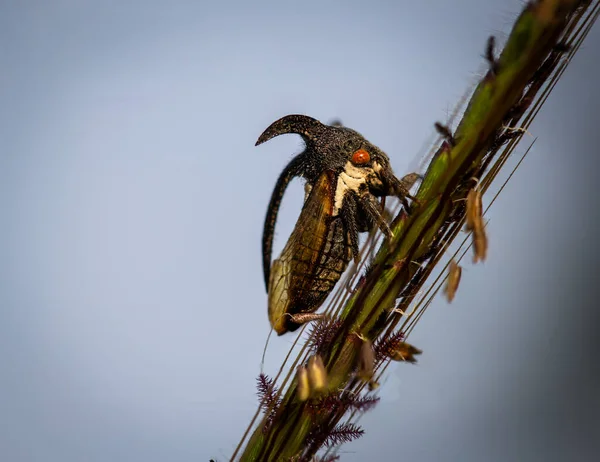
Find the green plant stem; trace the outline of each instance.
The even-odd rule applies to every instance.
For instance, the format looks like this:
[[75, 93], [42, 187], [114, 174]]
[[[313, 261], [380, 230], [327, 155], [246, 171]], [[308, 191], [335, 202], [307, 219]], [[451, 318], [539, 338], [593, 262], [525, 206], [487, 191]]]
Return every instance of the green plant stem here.
[[[441, 148], [431, 163], [417, 195], [418, 203], [413, 204], [410, 215], [401, 212], [392, 225], [394, 239], [382, 245], [362, 286], [358, 288], [342, 309], [340, 316], [343, 322], [334, 339], [323, 355], [329, 376], [329, 391], [334, 392], [354, 386], [353, 375], [358, 351], [356, 339], [358, 335], [374, 340], [386, 330], [390, 332], [401, 318], [401, 314], [393, 313], [398, 297], [405, 292], [423, 261], [436, 251], [457, 207], [457, 199], [463, 197], [471, 177], [479, 176], [494, 154], [493, 147], [506, 122], [523, 101], [523, 96], [536, 77], [540, 79], [540, 69], [551, 55], [565, 30], [581, 17], [576, 14], [590, 5], [590, 1], [559, 0], [541, 0], [527, 5], [516, 21], [505, 46], [497, 61], [497, 73], [489, 71], [476, 88], [454, 136], [456, 144]], [[301, 456], [303, 461], [315, 454], [323, 442], [318, 430], [322, 428], [331, 430], [345, 412], [339, 410], [316, 417], [306, 411], [307, 403], [295, 399], [295, 385], [291, 384], [285, 392], [273, 424], [265, 431], [263, 424], [258, 426], [250, 438], [239, 460], [244, 461], [268, 461], [293, 460]]]

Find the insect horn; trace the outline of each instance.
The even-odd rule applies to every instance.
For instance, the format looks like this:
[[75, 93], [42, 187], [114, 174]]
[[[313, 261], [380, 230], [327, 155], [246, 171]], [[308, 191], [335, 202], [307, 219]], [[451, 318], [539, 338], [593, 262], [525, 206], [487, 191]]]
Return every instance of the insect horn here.
[[290, 133], [299, 134], [307, 143], [316, 141], [319, 136], [326, 130], [327, 126], [315, 119], [308, 116], [295, 114], [285, 116], [271, 124], [259, 137], [255, 145], [257, 146], [277, 136]]
[[[268, 292], [272, 251], [272, 246], [275, 223], [283, 195], [290, 181], [301, 174], [304, 158], [304, 152], [291, 159], [278, 179], [272, 194], [265, 219], [262, 242], [263, 268], [265, 286]], [[284, 116], [271, 124], [260, 136], [255, 145], [257, 146], [279, 135], [291, 133], [301, 135], [307, 145], [313, 143], [328, 127], [312, 117], [297, 114]]]
[[263, 263], [263, 269], [265, 285], [268, 292], [272, 251], [273, 238], [276, 220], [283, 196], [288, 185], [293, 178], [299, 175], [303, 160], [302, 153], [292, 159], [285, 168], [278, 179], [270, 200], [265, 219], [263, 231], [262, 245]]

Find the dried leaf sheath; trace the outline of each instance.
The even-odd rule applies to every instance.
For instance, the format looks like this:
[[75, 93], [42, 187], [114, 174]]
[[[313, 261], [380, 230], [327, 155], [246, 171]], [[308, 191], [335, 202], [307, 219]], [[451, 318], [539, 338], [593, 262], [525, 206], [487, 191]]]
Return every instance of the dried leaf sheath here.
[[340, 216], [332, 216], [334, 203], [335, 185], [333, 172], [326, 171], [319, 178], [308, 196], [295, 227], [279, 258], [272, 263], [269, 284], [269, 316], [271, 323], [278, 334], [296, 330], [301, 325], [292, 321], [288, 314], [293, 314], [313, 311], [321, 305], [346, 268], [352, 256], [348, 232]]

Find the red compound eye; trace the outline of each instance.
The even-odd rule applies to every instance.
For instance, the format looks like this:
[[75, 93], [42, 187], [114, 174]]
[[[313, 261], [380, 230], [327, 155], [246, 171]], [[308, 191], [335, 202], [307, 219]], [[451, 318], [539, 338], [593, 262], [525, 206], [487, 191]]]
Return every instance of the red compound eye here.
[[370, 160], [370, 156], [368, 152], [363, 149], [359, 149], [352, 155], [351, 162], [356, 165], [362, 165], [368, 163]]

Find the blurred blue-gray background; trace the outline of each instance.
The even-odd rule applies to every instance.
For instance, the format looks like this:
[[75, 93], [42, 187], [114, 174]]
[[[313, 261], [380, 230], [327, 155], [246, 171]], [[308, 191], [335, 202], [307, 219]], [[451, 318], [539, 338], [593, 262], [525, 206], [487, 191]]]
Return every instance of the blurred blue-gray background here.
[[[196, 461], [229, 458], [256, 407], [255, 382], [268, 326], [259, 247], [263, 217], [276, 176], [301, 145], [299, 138], [287, 135], [255, 149], [255, 139], [273, 120], [290, 113], [304, 113], [325, 121], [338, 118], [387, 152], [398, 175], [416, 167], [436, 120], [444, 122], [482, 68], [485, 40], [493, 33], [502, 43], [523, 1], [340, 2], [29, 1], [0, 3], [0, 458], [5, 462]], [[452, 306], [438, 297], [410, 339], [425, 351], [416, 367], [399, 364], [390, 369], [381, 390], [382, 403], [361, 419], [367, 435], [341, 449], [342, 460], [481, 461], [592, 461], [600, 453], [600, 407], [597, 324], [598, 215], [594, 191], [598, 166], [600, 89], [600, 27], [596, 26], [529, 131], [538, 139], [533, 150], [489, 213], [490, 252], [484, 265], [465, 264], [462, 285]], [[299, 181], [287, 195], [277, 231], [276, 253], [281, 248], [301, 207], [302, 189]], [[265, 369], [271, 375], [293, 340], [293, 335], [271, 340]]]

